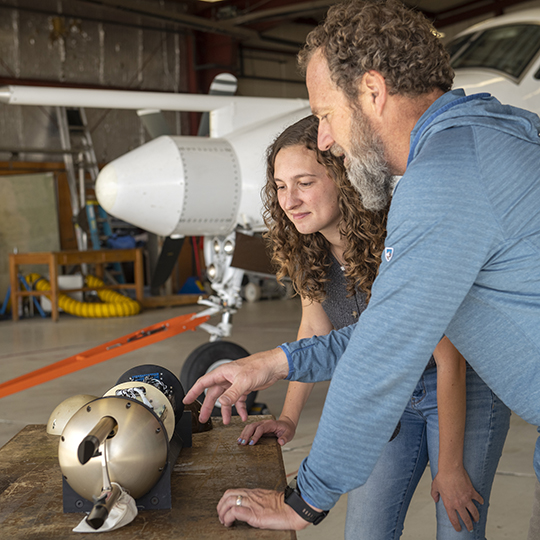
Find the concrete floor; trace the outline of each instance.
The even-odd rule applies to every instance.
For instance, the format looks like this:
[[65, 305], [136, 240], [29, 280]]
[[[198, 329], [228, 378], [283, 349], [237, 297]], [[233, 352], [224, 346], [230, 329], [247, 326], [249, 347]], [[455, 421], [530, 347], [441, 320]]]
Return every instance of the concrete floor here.
[[[119, 319], [81, 319], [62, 314], [58, 323], [36, 317], [18, 322], [0, 321], [0, 341], [2, 345], [0, 383], [157, 322], [200, 309], [191, 307], [147, 311], [135, 317]], [[194, 348], [208, 341], [208, 335], [202, 330], [189, 332], [0, 400], [0, 447], [28, 423], [46, 423], [54, 407], [67, 397], [81, 393], [101, 395], [129, 368], [142, 363], [160, 364], [178, 374], [185, 359]], [[536, 429], [513, 414], [510, 430], [493, 488], [487, 536], [491, 540], [526, 539], [534, 486], [532, 458], [536, 436]], [[235, 317], [233, 334], [230, 339], [252, 352], [269, 349], [285, 341], [294, 340], [300, 316], [300, 303], [296, 300], [276, 300], [246, 304]], [[308, 454], [318, 423], [328, 385], [322, 382], [314, 391], [303, 413], [296, 438], [283, 449], [283, 454], [287, 475], [294, 476], [303, 458]], [[408, 513], [403, 540], [433, 540], [435, 536], [434, 504], [430, 497], [429, 470], [419, 485]], [[347, 497], [343, 497], [322, 524], [298, 533], [298, 539], [313, 540], [343, 537]], [[258, 401], [266, 403], [273, 414], [279, 415], [287, 384], [281, 382], [259, 393]]]

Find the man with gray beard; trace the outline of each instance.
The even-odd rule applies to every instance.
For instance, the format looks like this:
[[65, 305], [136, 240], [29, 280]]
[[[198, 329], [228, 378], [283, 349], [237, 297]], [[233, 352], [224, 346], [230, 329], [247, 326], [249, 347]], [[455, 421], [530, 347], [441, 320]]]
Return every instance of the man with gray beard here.
[[[390, 172], [384, 153], [384, 147], [381, 140], [371, 127], [368, 121], [361, 110], [354, 110], [351, 137], [351, 150], [345, 160], [345, 165], [350, 181], [361, 194], [363, 206], [368, 210], [377, 211], [384, 209], [387, 205], [396, 182], [394, 177]], [[336, 155], [345, 155], [343, 148], [334, 143], [330, 148], [331, 152]]]
[[[225, 423], [229, 421], [233, 403], [245, 421], [245, 396], [252, 390], [265, 388], [280, 379], [310, 382], [332, 379], [312, 451], [299, 470], [297, 484], [283, 493], [238, 488], [226, 491], [217, 507], [221, 522], [229, 527], [237, 519], [261, 528], [300, 529], [320, 521], [341, 495], [365, 483], [402, 412], [436, 344], [445, 333], [480, 376], [505, 404], [530, 423], [540, 425], [540, 156], [540, 119], [532, 113], [503, 105], [486, 93], [467, 96], [460, 90], [451, 90], [453, 75], [447, 55], [427, 20], [395, 1], [366, 0], [336, 5], [329, 11], [326, 21], [309, 35], [299, 61], [305, 70], [311, 108], [320, 121], [318, 147], [344, 154], [351, 177], [369, 208], [384, 206], [391, 186], [390, 175], [402, 176], [394, 191], [388, 219], [386, 247], [369, 305], [356, 325], [319, 337], [293, 343], [231, 363], [201, 378], [184, 399], [188, 403], [209, 388], [200, 419], [205, 420], [219, 396]], [[533, 463], [540, 478], [540, 443]]]

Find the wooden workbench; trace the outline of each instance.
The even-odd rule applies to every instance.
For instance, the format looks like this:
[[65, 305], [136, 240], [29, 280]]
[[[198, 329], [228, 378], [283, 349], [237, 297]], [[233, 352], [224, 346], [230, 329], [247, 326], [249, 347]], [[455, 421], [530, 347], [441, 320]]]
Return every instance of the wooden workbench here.
[[[235, 487], [260, 488], [283, 490], [286, 482], [280, 447], [274, 438], [264, 438], [260, 444], [252, 447], [238, 446], [236, 442], [244, 424], [236, 417], [229, 426], [223, 426], [219, 419], [214, 419], [214, 430], [193, 435], [193, 447], [182, 449], [172, 475], [172, 510], [141, 511], [133, 522], [120, 529], [102, 534], [105, 540], [142, 538], [153, 540], [191, 539], [196, 540], [212, 539], [239, 540], [247, 539], [294, 540], [297, 535], [291, 531], [271, 531], [254, 529], [243, 523], [238, 523], [229, 529], [222, 526], [217, 517], [216, 506], [224, 490]], [[22, 539], [34, 540], [87, 539], [97, 540], [95, 534], [72, 533], [72, 529], [80, 522], [84, 514], [64, 514], [62, 510], [62, 479], [57, 457], [58, 438], [48, 435], [44, 425], [28, 425], [0, 450], [0, 537], [11, 540]], [[252, 417], [254, 421], [270, 417]]]

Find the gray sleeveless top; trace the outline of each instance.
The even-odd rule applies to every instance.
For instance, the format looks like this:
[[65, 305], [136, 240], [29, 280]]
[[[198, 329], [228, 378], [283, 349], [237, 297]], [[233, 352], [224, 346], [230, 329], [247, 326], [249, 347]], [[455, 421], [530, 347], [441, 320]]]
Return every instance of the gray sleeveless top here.
[[[328, 280], [325, 289], [326, 295], [321, 304], [330, 321], [335, 329], [339, 329], [348, 326], [357, 322], [360, 315], [367, 307], [366, 298], [366, 294], [358, 290], [353, 296], [348, 297], [347, 286], [347, 282], [344, 271], [335, 257], [331, 254], [332, 264], [327, 274]], [[426, 369], [437, 367], [433, 355], [427, 364]]]
[[357, 322], [360, 315], [367, 307], [366, 298], [366, 294], [358, 290], [353, 296], [347, 296], [347, 282], [344, 271], [335, 257], [331, 255], [332, 264], [327, 274], [328, 282], [327, 280], [325, 290], [326, 296], [322, 302], [322, 306], [331, 323], [336, 330], [348, 326]]

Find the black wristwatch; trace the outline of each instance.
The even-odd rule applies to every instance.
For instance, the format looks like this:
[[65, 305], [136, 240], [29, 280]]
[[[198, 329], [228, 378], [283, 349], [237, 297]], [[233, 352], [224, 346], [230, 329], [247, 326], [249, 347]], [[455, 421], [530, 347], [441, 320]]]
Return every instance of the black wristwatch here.
[[316, 525], [317, 525], [328, 515], [329, 511], [325, 511], [317, 512], [307, 504], [301, 496], [300, 492], [297, 486], [296, 477], [285, 489], [284, 496], [284, 502], [288, 505], [299, 515], [305, 520]]

